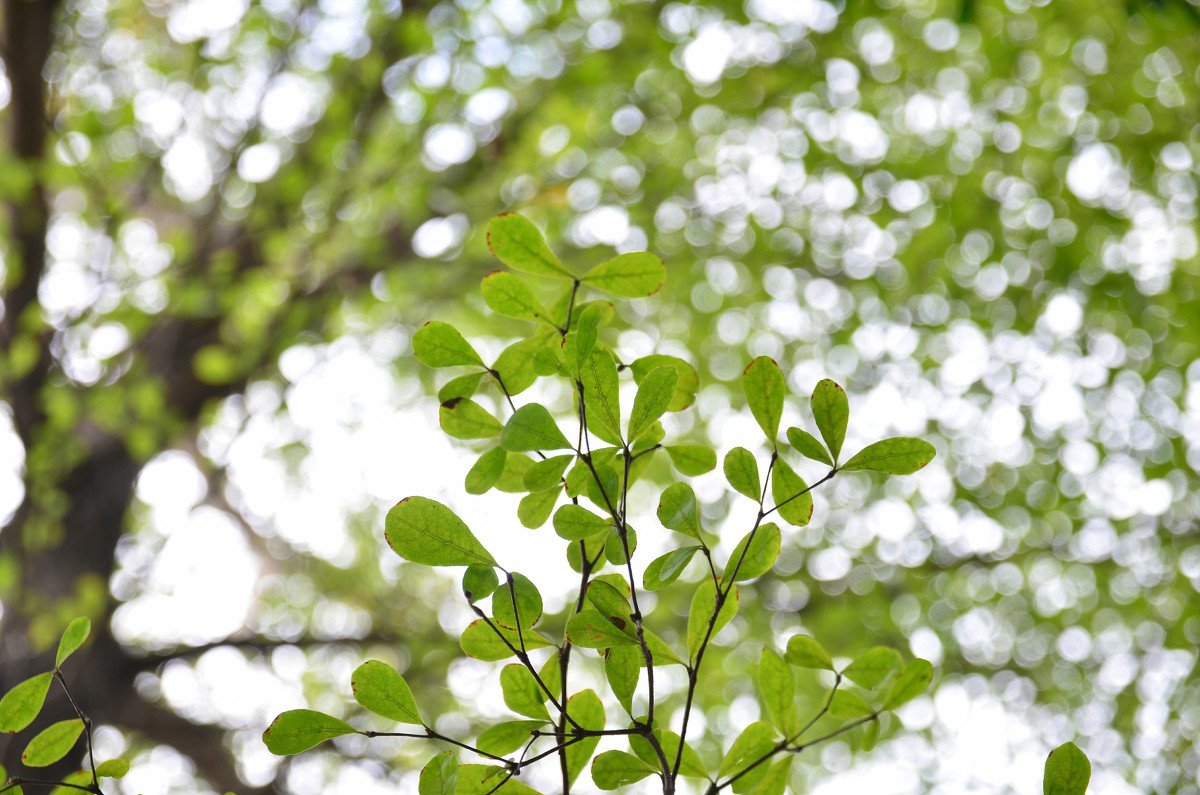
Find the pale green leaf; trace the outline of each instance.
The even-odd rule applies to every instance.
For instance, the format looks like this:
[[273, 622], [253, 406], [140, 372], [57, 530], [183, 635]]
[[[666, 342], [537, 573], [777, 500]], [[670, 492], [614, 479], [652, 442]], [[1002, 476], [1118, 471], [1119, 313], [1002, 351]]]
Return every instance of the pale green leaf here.
[[928, 661], [919, 658], [909, 661], [891, 683], [883, 700], [883, 708], [888, 709], [894, 709], [900, 706], [926, 691], [932, 679], [933, 673], [932, 665]]
[[11, 733], [20, 732], [31, 724], [43, 707], [53, 676], [50, 671], [29, 678], [19, 683], [9, 690], [0, 701], [0, 732]]
[[[715, 638], [721, 630], [736, 615], [739, 599], [738, 589], [733, 586], [718, 614], [716, 609], [717, 591], [712, 578], [701, 581], [695, 590], [690, 607], [687, 628], [687, 643], [689, 658], [694, 660], [701, 646]], [[709, 629], [711, 623], [711, 635]]]
[[683, 445], [667, 445], [665, 449], [676, 469], [683, 474], [694, 477], [709, 473], [716, 465], [716, 452], [709, 446], [697, 444], [685, 444]]
[[412, 344], [414, 355], [424, 365], [434, 368], [475, 365], [484, 366], [483, 361], [473, 348], [453, 326], [440, 321], [429, 321], [412, 336]]
[[55, 668], [59, 668], [68, 657], [81, 647], [91, 633], [91, 620], [86, 617], [78, 617], [71, 621], [61, 637], [56, 656]]
[[516, 713], [531, 718], [549, 720], [549, 714], [545, 706], [545, 695], [530, 671], [522, 664], [508, 664], [502, 670], [500, 676], [501, 690], [505, 704]]
[[457, 778], [458, 764], [453, 752], [445, 751], [433, 757], [425, 766], [421, 772], [418, 784], [418, 795], [456, 795], [458, 776]]
[[677, 378], [675, 393], [667, 410], [673, 412], [681, 411], [692, 404], [699, 390], [699, 376], [695, 368], [685, 360], [672, 356], [660, 354], [651, 354], [635, 360], [629, 365], [636, 383], [640, 383], [647, 374], [658, 367], [669, 366], [676, 370]]
[[526, 630], [522, 632], [522, 637], [518, 638], [516, 631], [499, 626], [494, 623], [490, 626], [481, 618], [469, 624], [460, 637], [460, 646], [464, 653], [473, 658], [490, 662], [506, 659], [514, 655], [513, 649], [520, 649], [522, 639], [526, 649], [545, 648], [553, 644], [538, 632]]
[[886, 647], [878, 646], [870, 649], [853, 660], [841, 673], [844, 677], [868, 689], [873, 689], [891, 674], [900, 669], [903, 664], [902, 656], [896, 650]]
[[386, 518], [385, 537], [388, 544], [399, 556], [415, 563], [431, 566], [466, 566], [475, 563], [494, 565], [495, 559], [478, 541], [467, 526], [448, 507], [427, 498], [416, 496], [399, 501], [388, 513]]
[[500, 445], [509, 452], [522, 452], [546, 450], [569, 449], [572, 445], [559, 429], [550, 413], [542, 404], [531, 403], [519, 408], [509, 419], [500, 435]]
[[552, 324], [549, 314], [532, 291], [518, 275], [505, 271], [494, 271], [483, 279], [481, 289], [484, 300], [488, 307], [502, 316], [531, 321]]
[[376, 660], [370, 660], [359, 666], [352, 675], [351, 686], [354, 697], [359, 705], [376, 714], [400, 723], [422, 725], [422, 721], [416, 703], [409, 685], [400, 673], [384, 662]]
[[816, 640], [809, 636], [797, 634], [791, 637], [788, 642], [785, 657], [786, 662], [796, 667], [829, 670], [835, 670], [830, 656]]
[[499, 435], [503, 428], [502, 424], [483, 407], [471, 400], [463, 398], [454, 398], [441, 404], [439, 408], [439, 423], [443, 431], [450, 437], [464, 440], [487, 439]]
[[49, 766], [63, 759], [73, 748], [86, 728], [83, 721], [77, 718], [57, 722], [47, 727], [30, 740], [21, 756], [22, 763], [28, 767], [39, 768]]
[[512, 269], [531, 274], [561, 279], [573, 279], [572, 275], [549, 249], [542, 234], [532, 222], [514, 212], [495, 216], [488, 224], [486, 236], [488, 245], [492, 252], [499, 260]]
[[504, 471], [507, 456], [507, 452], [501, 448], [497, 447], [486, 452], [472, 465], [465, 478], [465, 489], [468, 493], [477, 495], [485, 493], [498, 483]]
[[665, 280], [666, 272], [665, 265], [659, 257], [648, 252], [632, 252], [622, 254], [598, 264], [586, 273], [581, 279], [585, 284], [608, 293], [631, 298], [637, 298], [652, 295], [658, 291]]

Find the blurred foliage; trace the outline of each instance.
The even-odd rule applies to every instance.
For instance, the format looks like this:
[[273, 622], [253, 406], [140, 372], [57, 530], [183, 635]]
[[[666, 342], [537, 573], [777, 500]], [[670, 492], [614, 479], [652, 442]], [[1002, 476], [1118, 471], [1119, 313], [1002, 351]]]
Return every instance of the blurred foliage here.
[[[692, 358], [703, 379], [698, 412], [719, 444], [737, 434], [722, 423], [744, 361], [773, 355], [801, 395], [827, 374], [847, 387], [876, 436], [921, 433], [940, 451], [919, 485], [842, 482], [824, 496], [826, 521], [788, 536], [777, 573], [742, 596], [772, 608], [746, 636], [807, 628], [834, 650], [913, 637], [913, 653], [939, 661], [938, 693], [908, 717], [927, 738], [880, 745], [909, 789], [967, 789], [983, 771], [943, 764], [971, 724], [1010, 717], [1013, 763], [1075, 735], [1096, 766], [1092, 784], [1113, 792], [1200, 792], [1200, 598], [1200, 261], [1195, 230], [1200, 124], [1200, 11], [1193, 0], [1105, 3], [1096, 0], [830, 3], [826, 1], [656, 2], [490, 0], [233, 4], [80, 0], [61, 6], [45, 74], [54, 138], [44, 160], [0, 156], [0, 197], [17, 206], [37, 184], [49, 196], [48, 261], [35, 304], [4, 346], [0, 380], [8, 389], [49, 356], [51, 373], [37, 394], [45, 415], [17, 464], [31, 510], [20, 516], [23, 547], [52, 550], [70, 533], [71, 473], [98, 434], [114, 435], [139, 462], [181, 448], [209, 480], [207, 502], [238, 516], [267, 573], [249, 628], [270, 640], [347, 634], [417, 637], [454, 618], [404, 606], [439, 604], [454, 586], [377, 567], [382, 500], [345, 494], [346, 543], [334, 551], [295, 541], [277, 503], [255, 499], [230, 465], [238, 445], [269, 447], [281, 471], [312, 484], [305, 453], [323, 442], [290, 415], [309, 365], [348, 352], [391, 363], [400, 379], [416, 377], [407, 340], [428, 317], [444, 317], [501, 345], [519, 332], [460, 303], [463, 290], [492, 267], [481, 234], [485, 218], [516, 208], [538, 221], [568, 260], [585, 267], [621, 251], [652, 249], [669, 262], [668, 293], [623, 314], [622, 346]], [[144, 505], [135, 505], [112, 591], [123, 601], [147, 589], [145, 554], [162, 542]], [[324, 645], [310, 652], [305, 683], [313, 700], [330, 699], [360, 652]], [[438, 681], [455, 650], [415, 643], [386, 651], [407, 675]], [[66, 615], [96, 614], [94, 578], [35, 631], [46, 648]], [[15, 605], [21, 570], [11, 555], [0, 559], [0, 598]], [[709, 720], [719, 726], [742, 692], [716, 685]], [[732, 641], [714, 668], [743, 669], [758, 651]], [[796, 773], [816, 782], [848, 765], [835, 753]], [[237, 750], [258, 739], [247, 724], [229, 720]], [[22, 262], [5, 250], [5, 288], [20, 279]], [[703, 510], [716, 526], [730, 506], [715, 498]], [[357, 429], [368, 415], [351, 400], [344, 425]], [[270, 670], [294, 672], [283, 649]], [[134, 645], [164, 646], [148, 628]]]

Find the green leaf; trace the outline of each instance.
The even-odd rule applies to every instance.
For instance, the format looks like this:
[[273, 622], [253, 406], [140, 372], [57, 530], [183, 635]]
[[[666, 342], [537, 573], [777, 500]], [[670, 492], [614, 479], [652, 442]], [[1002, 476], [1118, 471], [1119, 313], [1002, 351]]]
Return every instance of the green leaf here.
[[85, 729], [84, 722], [77, 718], [57, 722], [44, 729], [29, 742], [21, 756], [22, 763], [27, 766], [37, 768], [49, 766], [64, 758], [73, 748]]
[[879, 739], [880, 731], [880, 720], [873, 720], [868, 723], [861, 739], [861, 750], [865, 752], [870, 752], [876, 747]]
[[[729, 623], [737, 612], [739, 598], [737, 586], [732, 588], [714, 622], [712, 618], [716, 612], [716, 603], [717, 591], [712, 579], [705, 579], [697, 587], [694, 593], [690, 608], [687, 629], [687, 642], [689, 658], [694, 660], [699, 649], [705, 642], [706, 634], [711, 641], [717, 636], [723, 627]], [[710, 621], [714, 623], [711, 635], [707, 634]]]
[[444, 432], [453, 438], [466, 440], [491, 438], [497, 436], [503, 429], [502, 424], [481, 406], [471, 400], [463, 398], [454, 398], [441, 404], [439, 411], [439, 423]]
[[552, 344], [557, 344], [557, 336], [554, 331], [547, 329], [534, 334], [531, 338], [518, 341], [506, 347], [496, 359], [492, 368], [493, 372], [492, 376], [509, 396], [520, 394], [537, 380], [538, 374], [534, 364], [536, 356]]
[[540, 492], [555, 488], [560, 483], [567, 468], [574, 459], [573, 455], [568, 454], [556, 456], [535, 462], [525, 474], [524, 481], [525, 488], [531, 492]]
[[632, 407], [628, 428], [628, 441], [635, 440], [647, 431], [665, 412], [674, 395], [677, 378], [675, 370], [669, 367], [659, 367], [648, 373], [639, 385]]
[[316, 711], [305, 709], [296, 709], [281, 713], [263, 733], [263, 741], [270, 752], [277, 755], [294, 755], [307, 750], [327, 740], [344, 735], [355, 733], [355, 729], [343, 721]]
[[599, 327], [612, 312], [612, 306], [597, 302], [584, 305], [577, 315], [574, 330], [568, 334], [566, 347], [570, 349], [571, 353], [569, 360], [573, 372], [578, 374], [595, 348], [598, 337]]
[[872, 707], [862, 696], [852, 690], [838, 689], [833, 695], [830, 701], [829, 714], [839, 718], [855, 718], [866, 717], [874, 714]]
[[835, 670], [830, 656], [816, 640], [809, 636], [797, 634], [791, 637], [788, 642], [785, 657], [786, 662], [796, 667], [829, 670]]
[[1067, 742], [1051, 751], [1047, 757], [1044, 769], [1043, 795], [1084, 795], [1090, 781], [1091, 765], [1085, 754], [1072, 742]]
[[675, 393], [667, 410], [673, 412], [681, 411], [692, 404], [699, 390], [699, 376], [695, 368], [688, 362], [677, 357], [659, 354], [652, 354], [640, 358], [632, 362], [629, 367], [633, 374], [636, 383], [640, 383], [650, 371], [662, 366], [669, 366], [676, 370], [677, 378]]
[[96, 770], [96, 776], [117, 779], [123, 778], [130, 771], [130, 763], [126, 760], [122, 758], [114, 758], [103, 762], [97, 765]]
[[487, 306], [500, 315], [516, 319], [553, 324], [546, 309], [541, 304], [533, 292], [518, 275], [506, 271], [495, 271], [484, 277], [481, 286], [482, 295]]
[[457, 775], [457, 784], [453, 795], [541, 795], [537, 791], [513, 778], [507, 778], [508, 772], [505, 767], [477, 764], [459, 764]]
[[532, 718], [550, 720], [544, 703], [545, 695], [530, 671], [522, 664], [509, 664], [502, 669], [500, 679], [501, 688], [505, 704], [516, 713]]
[[423, 364], [432, 368], [469, 365], [485, 366], [483, 361], [473, 348], [453, 326], [439, 321], [429, 321], [413, 335], [412, 344], [414, 355]]
[[495, 484], [495, 488], [506, 493], [524, 493], [524, 477], [527, 472], [534, 464], [534, 459], [526, 455], [514, 453], [506, 455], [503, 469], [499, 478]]
[[561, 449], [570, 449], [572, 445], [558, 428], [549, 411], [539, 403], [531, 403], [517, 409], [509, 419], [500, 436], [501, 447], [510, 452], [520, 452]]
[[421, 772], [418, 784], [418, 795], [456, 795], [458, 776], [458, 763], [453, 753], [449, 751], [444, 751], [433, 757], [425, 766]]
[[901, 475], [910, 474], [921, 469], [933, 459], [936, 453], [932, 445], [923, 440], [911, 437], [894, 437], [871, 444], [857, 453], [840, 468], [844, 470], [873, 470], [891, 474]]
[[589, 431], [610, 444], [621, 444], [621, 426], [619, 392], [619, 381], [615, 361], [608, 351], [597, 347], [586, 360], [580, 374], [587, 420]]
[[22, 731], [32, 723], [43, 707], [53, 676], [50, 671], [29, 678], [19, 683], [9, 690], [0, 701], [0, 732], [15, 733]]
[[786, 387], [784, 375], [776, 362], [769, 357], [761, 356], [753, 360], [744, 371], [742, 380], [746, 399], [751, 411], [771, 446], [775, 447], [782, 414]]
[[488, 753], [502, 756], [513, 752], [525, 745], [531, 738], [531, 733], [542, 729], [548, 722], [541, 720], [516, 720], [496, 724], [479, 735], [475, 744], [477, 748]]
[[811, 519], [813, 511], [813, 502], [811, 492], [806, 491], [807, 485], [794, 471], [787, 462], [781, 458], [776, 460], [771, 483], [772, 495], [781, 518], [793, 525], [800, 526], [807, 525]]
[[[773, 523], [765, 523], [743, 537], [730, 555], [730, 567], [741, 561], [736, 574], [735, 581], [750, 580], [769, 572], [777, 560], [781, 550], [781, 533], [779, 527]], [[751, 544], [747, 550], [747, 543]]]
[[632, 621], [632, 611], [626, 594], [605, 579], [596, 578], [589, 584], [586, 594], [587, 601], [603, 615], [607, 617], [620, 619], [628, 626]]
[[[465, 654], [473, 658], [490, 662], [502, 660], [514, 656], [511, 646], [519, 651], [522, 639], [526, 649], [544, 648], [554, 645], [537, 631], [522, 631], [522, 637], [518, 638], [516, 631], [494, 624], [490, 626], [481, 618], [469, 624], [460, 637], [460, 646]], [[507, 640], [508, 644], [496, 633], [498, 632]]]
[[571, 616], [568, 620], [566, 628], [567, 639], [574, 645], [586, 648], [604, 649], [614, 647], [636, 645], [638, 640], [596, 610], [584, 610]]
[[[740, 789], [740, 792], [746, 795], [784, 795], [790, 778], [791, 768], [794, 756], [790, 754], [785, 754], [782, 760], [770, 766], [765, 775], [755, 781], [752, 787]], [[739, 792], [735, 783], [734, 791]]]
[[667, 445], [665, 449], [676, 469], [683, 474], [690, 476], [700, 476], [713, 470], [716, 465], [716, 451], [707, 446], [698, 444], [687, 444], [683, 445]]
[[614, 695], [627, 712], [632, 716], [632, 699], [638, 683], [644, 660], [640, 649], [632, 646], [611, 647], [605, 652], [604, 663], [606, 678]]
[[465, 488], [468, 493], [477, 495], [485, 493], [498, 483], [504, 470], [507, 456], [507, 452], [501, 448], [496, 447], [483, 454], [469, 470], [465, 479]]
[[438, 391], [438, 402], [443, 403], [456, 399], [469, 399], [476, 393], [485, 373], [481, 372], [474, 372], [454, 378], [444, 384]]
[[61, 637], [56, 656], [55, 668], [60, 668], [67, 658], [82, 646], [90, 634], [91, 630], [91, 621], [86, 617], [78, 617], [71, 621]]
[[607, 533], [612, 526], [612, 521], [601, 517], [580, 506], [572, 504], [568, 504], [560, 507], [554, 514], [553, 525], [558, 536], [569, 541], [577, 541], [603, 533]]
[[400, 723], [408, 724], [423, 725], [412, 691], [402, 675], [386, 663], [376, 660], [370, 660], [359, 666], [352, 675], [351, 686], [355, 699], [362, 707], [376, 714]]
[[[587, 730], [600, 731], [605, 728], [605, 710], [602, 702], [593, 690], [584, 690], [572, 696], [567, 703], [567, 712], [579, 726]], [[567, 747], [566, 752], [569, 782], [573, 783], [586, 765], [598, 745], [600, 737], [589, 737]]]
[[[688, 744], [684, 742], [679, 771], [681, 775], [699, 778], [708, 778], [708, 771], [696, 751]], [[630, 735], [628, 739], [631, 747], [640, 759], [653, 766], [658, 764], [657, 756], [649, 742], [643, 735]], [[679, 749], [680, 739], [678, 734], [670, 730], [658, 729], [653, 732], [658, 739], [667, 759], [674, 760]]]
[[610, 750], [600, 754], [592, 761], [591, 774], [596, 786], [603, 790], [614, 790], [632, 784], [656, 773], [658, 769], [651, 766], [634, 755], [618, 750]]
[[448, 507], [427, 498], [416, 496], [406, 498], [395, 505], [386, 516], [385, 538], [388, 544], [399, 556], [415, 563], [431, 566], [466, 566], [475, 563], [494, 565], [496, 561], [474, 536], [466, 525]]
[[754, 455], [746, 449], [741, 447], [734, 447], [726, 456], [724, 462], [724, 474], [730, 485], [737, 491], [755, 502], [759, 501], [762, 491], [758, 466]]
[[519, 503], [517, 515], [523, 526], [530, 529], [535, 529], [545, 524], [553, 511], [561, 492], [556, 486], [544, 491], [527, 495]]
[[788, 441], [797, 452], [810, 459], [833, 467], [833, 462], [823, 445], [811, 434], [797, 427], [788, 428], [787, 435]]
[[496, 590], [499, 584], [499, 579], [493, 566], [482, 564], [471, 564], [464, 572], [462, 580], [462, 590], [469, 603], [473, 603], [489, 596]]
[[775, 650], [769, 647], [764, 647], [757, 670], [756, 680], [759, 695], [770, 723], [786, 736], [791, 736], [797, 733], [800, 727], [796, 705], [796, 686], [793, 670]]
[[825, 379], [817, 384], [812, 394], [811, 405], [817, 426], [835, 462], [839, 457], [845, 437], [848, 422], [849, 410], [848, 401], [843, 388], [831, 380]]
[[517, 213], [507, 213], [495, 217], [488, 223], [486, 235], [488, 245], [494, 256], [510, 268], [530, 274], [563, 279], [573, 279], [572, 275], [549, 249], [543, 236], [535, 225]]
[[903, 663], [902, 657], [896, 650], [886, 647], [878, 646], [870, 649], [853, 660], [841, 673], [844, 677], [868, 689], [874, 689], [893, 672], [899, 670]]
[[894, 709], [925, 692], [932, 680], [933, 670], [931, 663], [923, 659], [918, 658], [907, 663], [890, 685], [884, 699], [883, 705], [884, 709]]
[[585, 284], [608, 293], [631, 298], [645, 297], [657, 293], [665, 280], [666, 272], [665, 265], [659, 257], [648, 252], [633, 252], [616, 256], [597, 265], [587, 272], [581, 279]]
[[691, 487], [685, 483], [675, 483], [662, 492], [657, 510], [657, 517], [664, 527], [699, 540], [702, 536], [696, 497]]
[[[740, 772], [770, 752], [776, 745], [775, 732], [769, 724], [761, 720], [748, 725], [734, 741], [720, 764], [719, 776], [724, 778]], [[752, 771], [741, 778], [750, 778], [756, 774]], [[766, 771], [765, 765], [758, 765], [764, 775]]]
[[660, 590], [675, 581], [681, 575], [696, 552], [703, 549], [699, 546], [690, 546], [673, 550], [651, 561], [646, 568], [643, 577], [643, 587], [649, 591]]
[[[536, 586], [525, 576], [514, 571], [506, 583], [500, 586], [493, 595], [492, 604], [495, 622], [502, 627], [513, 630], [518, 628], [529, 629], [533, 627], [540, 621], [543, 611], [543, 600]], [[516, 605], [514, 613], [514, 600]]]

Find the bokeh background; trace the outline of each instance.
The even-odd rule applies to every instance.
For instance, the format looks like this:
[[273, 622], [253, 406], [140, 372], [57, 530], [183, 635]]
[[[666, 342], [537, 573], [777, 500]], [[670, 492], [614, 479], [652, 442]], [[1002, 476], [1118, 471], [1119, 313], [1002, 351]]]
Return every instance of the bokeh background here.
[[[347, 743], [282, 764], [263, 749], [258, 735], [277, 711], [306, 704], [350, 716], [349, 671], [369, 655], [399, 664], [443, 729], [463, 734], [502, 711], [492, 666], [458, 659], [456, 636], [466, 621], [455, 584], [404, 565], [382, 545], [382, 512], [399, 497], [419, 493], [451, 503], [484, 538], [527, 556], [519, 564], [547, 594], [563, 589], [561, 541], [518, 526], [511, 494], [468, 500], [460, 482], [473, 457], [440, 435], [430, 377], [411, 360], [410, 333], [430, 317], [455, 322], [492, 355], [520, 329], [485, 316], [475, 285], [491, 268], [482, 223], [499, 211], [518, 209], [543, 227], [561, 255], [580, 266], [646, 247], [668, 260], [668, 288], [622, 314], [621, 349], [684, 354], [703, 374], [698, 409], [674, 429], [709, 433], [723, 450], [755, 436], [735, 380], [751, 355], [776, 356], [796, 393], [787, 419], [807, 421], [807, 392], [827, 375], [851, 394], [850, 447], [895, 432], [929, 437], [940, 455], [921, 475], [887, 481], [847, 476], [819, 494], [814, 524], [786, 535], [781, 565], [742, 600], [744, 618], [723, 640], [704, 705], [707, 750], [758, 712], [743, 675], [758, 652], [745, 640], [809, 630], [842, 657], [886, 642], [936, 662], [935, 690], [909, 706], [869, 756], [836, 743], [802, 761], [794, 786], [809, 793], [1038, 792], [1045, 751], [1074, 738], [1093, 759], [1093, 793], [1200, 793], [1200, 257], [1196, 243], [1200, 139], [1200, 5], [1195, 0], [619, 2], [615, 0], [3, 0], [0, 276], [0, 691], [39, 669], [67, 619], [87, 613], [101, 632], [72, 674], [103, 751], [134, 758], [120, 793], [412, 793], [427, 745]], [[743, 519], [716, 474], [700, 484], [707, 517], [731, 547]], [[21, 745], [0, 739], [9, 770]]]

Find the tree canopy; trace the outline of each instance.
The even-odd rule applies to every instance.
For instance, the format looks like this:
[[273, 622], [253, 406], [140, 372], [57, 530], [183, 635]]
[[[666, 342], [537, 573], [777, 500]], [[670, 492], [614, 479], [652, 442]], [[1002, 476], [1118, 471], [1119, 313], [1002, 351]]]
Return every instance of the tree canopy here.
[[[825, 520], [787, 534], [776, 571], [743, 592], [769, 609], [738, 617], [739, 639], [808, 630], [848, 656], [879, 644], [901, 647], [938, 666], [931, 693], [900, 710], [905, 729], [860, 762], [843, 745], [793, 770], [811, 791], [854, 791], [882, 773], [897, 791], [1035, 788], [1047, 750], [1073, 737], [1092, 759], [1092, 786], [1103, 792], [1199, 792], [1200, 647], [1200, 269], [1196, 216], [1200, 150], [1200, 9], [1190, 0], [1112, 4], [1089, 0], [924, 2], [515, 0], [290, 2], [3, 0], [0, 197], [7, 209], [0, 241], [0, 693], [51, 667], [62, 630], [75, 615], [92, 619], [92, 639], [69, 661], [103, 749], [131, 753], [128, 791], [386, 791], [416, 787], [412, 748], [342, 745], [360, 756], [348, 766], [320, 755], [278, 767], [258, 740], [270, 717], [287, 706], [344, 707], [344, 681], [369, 652], [400, 668], [414, 688], [434, 688], [437, 715], [484, 694], [479, 669], [458, 666], [458, 691], [437, 690], [456, 651], [433, 639], [464, 618], [446, 607], [458, 584], [381, 557], [385, 511], [417, 481], [456, 506], [468, 489], [435, 425], [438, 402], [421, 396], [417, 330], [429, 319], [453, 320], [490, 360], [521, 334], [522, 319], [489, 317], [473, 286], [495, 266], [483, 232], [489, 217], [514, 209], [536, 222], [563, 261], [583, 267], [649, 249], [666, 259], [666, 290], [621, 308], [621, 347], [682, 357], [700, 374], [694, 421], [726, 452], [747, 430], [731, 413], [744, 363], [762, 355], [779, 361], [790, 393], [808, 395], [826, 377], [844, 386], [863, 436], [846, 438], [847, 452], [887, 435], [930, 438], [939, 454], [917, 479], [845, 479], [817, 497]], [[699, 693], [704, 719], [716, 727], [754, 702], [731, 684]], [[732, 497], [698, 488], [699, 511], [720, 527]], [[718, 643], [714, 671], [745, 668], [752, 648]], [[536, 550], [540, 538], [510, 523], [491, 538]], [[810, 420], [817, 406], [788, 402], [782, 427]], [[13, 771], [20, 747], [0, 743], [0, 763]], [[70, 716], [67, 703], [51, 701], [47, 721]]]

